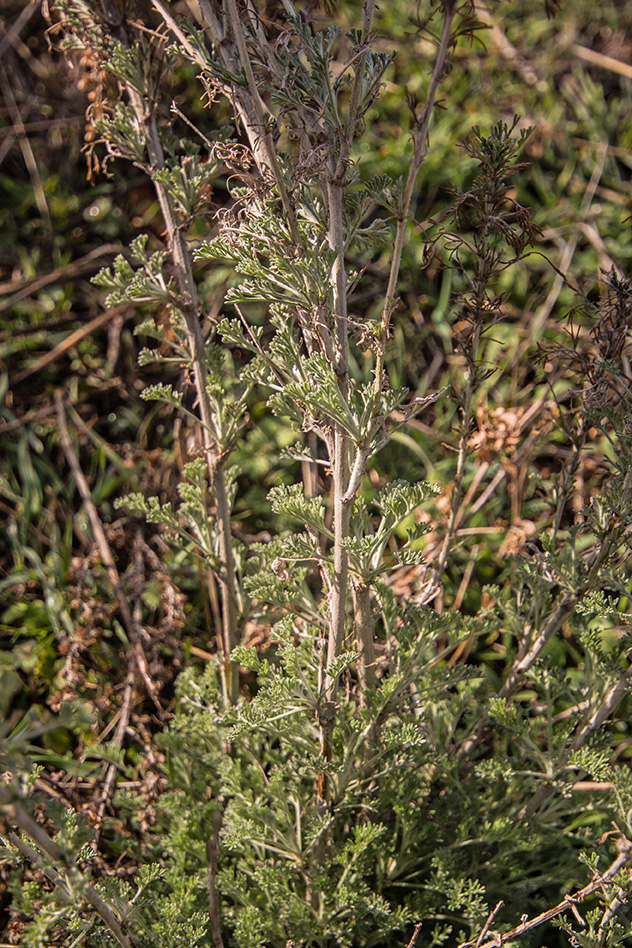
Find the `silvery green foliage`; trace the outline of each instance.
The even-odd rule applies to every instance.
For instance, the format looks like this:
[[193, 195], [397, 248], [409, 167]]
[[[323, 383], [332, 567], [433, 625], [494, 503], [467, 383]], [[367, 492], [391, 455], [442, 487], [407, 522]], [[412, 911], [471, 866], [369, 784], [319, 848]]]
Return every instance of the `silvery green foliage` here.
[[[406, 183], [378, 176], [361, 186], [349, 162], [350, 148], [391, 60], [357, 31], [348, 34], [349, 60], [336, 76], [331, 67], [339, 33], [312, 29], [289, 5], [283, 33], [257, 71], [269, 110], [253, 132], [248, 161], [239, 166], [235, 143], [224, 139], [205, 157], [161, 128], [164, 165], [152, 168], [138, 112], [123, 100], [99, 126], [111, 152], [145, 168], [175, 215], [174, 245], [200, 208], [221, 151], [231, 173], [230, 207], [220, 216], [217, 236], [199, 243], [193, 256], [202, 266], [230, 263], [235, 275], [216, 337], [195, 357], [186, 330], [200, 314], [172, 274], [183, 261], [140, 238], [94, 281], [108, 290], [108, 306], [125, 301], [165, 305], [172, 319], [174, 358], [205, 379], [202, 394], [211, 414], [203, 421], [173, 382], [159, 381], [144, 391], [145, 400], [160, 400], [203, 425], [206, 457], [188, 463], [177, 509], [137, 493], [124, 499], [125, 506], [164, 526], [185, 552], [199, 557], [227, 584], [217, 524], [208, 507], [214, 459], [229, 460], [238, 443], [252, 385], [297, 432], [317, 435], [318, 457], [299, 447], [294, 453], [331, 467], [339, 498], [307, 496], [301, 483], [273, 487], [267, 500], [280, 526], [273, 537], [245, 548], [234, 542], [239, 625], [252, 618], [267, 635], [260, 649], [241, 644], [200, 670], [190, 666], [179, 679], [172, 725], [159, 739], [169, 788], [156, 803], [156, 824], [143, 836], [142, 867], [133, 885], [109, 878], [101, 886], [138, 946], [209, 946], [233, 948], [400, 948], [420, 920], [426, 945], [476, 944], [491, 908], [504, 900], [502, 926], [583, 881], [575, 854], [586, 843], [594, 849], [593, 870], [606, 862], [607, 848], [598, 836], [615, 818], [623, 828], [632, 810], [632, 782], [628, 770], [611, 768], [607, 743], [596, 727], [583, 737], [575, 713], [598, 714], [626, 678], [628, 641], [607, 642], [615, 603], [628, 592], [622, 579], [630, 517], [630, 438], [618, 437], [615, 462], [620, 475], [564, 539], [543, 536], [519, 558], [512, 588], [488, 588], [486, 609], [438, 611], [418, 600], [396, 596], [389, 582], [392, 568], [421, 562], [424, 527], [414, 516], [438, 491], [431, 484], [395, 482], [374, 493], [361, 482], [366, 462], [389, 441], [389, 416], [407, 405], [408, 392], [384, 385], [382, 357], [389, 326], [369, 320], [342, 328], [339, 269], [350, 253], [364, 260], [390, 237], [388, 221], [366, 219], [371, 204], [381, 206], [401, 224], [407, 218]], [[471, 189], [458, 195], [447, 247], [465, 288], [457, 301], [467, 325], [469, 385], [489, 371], [478, 363], [478, 341], [503, 315], [492, 278], [523, 252], [530, 238], [528, 214], [507, 195], [522, 138], [501, 121], [487, 137], [477, 129], [467, 149], [478, 165]], [[177, 46], [218, 90], [241, 102], [250, 89], [247, 64], [221, 54], [233, 39], [208, 44], [205, 34], [183, 21]], [[346, 586], [339, 590], [345, 620], [341, 647], [328, 659], [333, 588], [345, 571], [336, 566], [336, 553], [361, 600], [375, 653], [372, 682], [362, 690]], [[142, 43], [132, 48], [100, 40], [130, 99], [157, 95], [156, 60]], [[32, 943], [40, 945], [54, 921], [87, 928], [94, 941], [111, 942], [78, 901], [34, 923]], [[299, 136], [295, 162], [282, 154], [257, 172], [254, 151], [284, 124]], [[555, 659], [556, 635], [564, 622], [582, 628], [583, 660], [569, 671]], [[579, 812], [570, 787], [580, 777], [611, 782], [615, 790]], [[356, 341], [374, 357], [370, 382], [354, 379], [343, 352]], [[616, 919], [595, 935], [596, 915], [580, 943], [614, 948], [623, 938]], [[243, 666], [240, 700], [227, 700], [226, 664]], [[132, 790], [118, 792], [117, 811], [134, 822], [141, 802]], [[161, 351], [142, 350], [141, 362], [164, 361], [165, 331], [153, 326]], [[224, 484], [229, 513], [242, 472], [227, 469]], [[352, 511], [344, 536], [330, 514], [333, 502]], [[360, 472], [354, 482], [341, 471], [339, 442]], [[237, 372], [227, 353], [232, 345], [252, 358]], [[490, 650], [485, 665], [467, 663], [469, 646]], [[61, 5], [90, 21], [91, 8], [78, 1]], [[110, 755], [133, 783], [134, 769], [120, 753]], [[250, 21], [242, 27], [253, 56], [258, 38]], [[264, 304], [269, 317], [265, 330], [254, 322]], [[457, 4], [437, 4], [448, 20]], [[341, 246], [333, 238], [333, 217], [342, 231]], [[510, 677], [499, 678], [503, 661], [509, 662]], [[348, 266], [346, 291], [358, 275]], [[357, 111], [349, 129], [349, 100]]]
[[[184, 472], [186, 480], [181, 483], [178, 490], [182, 502], [174, 513], [170, 504], [160, 504], [157, 497], [146, 498], [144, 494], [136, 492], [128, 495], [116, 505], [143, 515], [148, 523], [164, 524], [173, 535], [194, 544], [212, 561], [216, 561], [217, 554], [208, 517], [201, 515], [204, 509], [202, 501], [207, 489], [204, 462], [200, 458], [187, 464]], [[161, 392], [160, 396], [163, 401], [165, 397]]]
[[[186, 878], [191, 898], [182, 917], [204, 910], [207, 897], [207, 842], [217, 832], [217, 885], [222, 898], [223, 940], [238, 947], [284, 945], [289, 937], [319, 946], [400, 945], [413, 920], [424, 919], [433, 945], [454, 945], [480, 929], [491, 907], [503, 895], [511, 917], [517, 919], [544, 878], [552, 893], [577, 881], [573, 852], [587, 833], [571, 799], [562, 796], [564, 812], [577, 823], [569, 834], [558, 810], [556, 823], [530, 824], [517, 818], [521, 800], [533, 782], [532, 768], [540, 766], [528, 709], [508, 709], [504, 701], [490, 700], [487, 684], [476, 669], [453, 669], [438, 661], [436, 643], [447, 635], [453, 643], [482, 632], [476, 624], [421, 609], [401, 628], [398, 662], [381, 682], [365, 710], [343, 705], [338, 714], [332, 756], [325, 761], [318, 753], [317, 715], [322, 712], [323, 683], [318, 642], [300, 619], [287, 617], [273, 627], [270, 659], [255, 649], [240, 649], [235, 656], [257, 680], [252, 700], [224, 711], [217, 670], [210, 665], [204, 675], [190, 669], [179, 681], [179, 715], [161, 742], [169, 760], [171, 790], [162, 798], [155, 842], [170, 868], [165, 881]], [[456, 749], [483, 706], [499, 743], [495, 756], [464, 770]], [[569, 760], [569, 773], [605, 774], [606, 761], [591, 752]], [[324, 807], [314, 795], [314, 784], [324, 770], [330, 784], [331, 804]], [[622, 802], [632, 803], [630, 776], [619, 770], [615, 781]], [[354, 653], [340, 655], [331, 673], [345, 677], [353, 670]], [[423, 701], [423, 715], [415, 714], [406, 694], [412, 680]], [[550, 700], [560, 700], [568, 685], [548, 674]], [[563, 740], [569, 726], [561, 720], [549, 732], [554, 745]], [[157, 899], [151, 913], [153, 930], [161, 931], [161, 903]], [[221, 750], [230, 741], [230, 755]]]
[[165, 251], [158, 251], [148, 255], [146, 249], [149, 235], [141, 235], [132, 241], [130, 248], [132, 260], [138, 265], [135, 269], [122, 254], [116, 257], [111, 268], [105, 266], [93, 278], [91, 282], [108, 290], [105, 302], [107, 306], [115, 306], [123, 302], [153, 302], [157, 303], [174, 302], [174, 297], [163, 274], [164, 263], [167, 255]]

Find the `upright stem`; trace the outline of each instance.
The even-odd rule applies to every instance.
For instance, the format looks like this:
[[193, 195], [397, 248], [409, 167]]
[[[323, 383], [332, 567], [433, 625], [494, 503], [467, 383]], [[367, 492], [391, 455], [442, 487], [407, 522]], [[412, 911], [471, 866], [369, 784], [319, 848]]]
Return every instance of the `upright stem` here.
[[[348, 576], [348, 555], [343, 541], [349, 536], [351, 504], [346, 496], [349, 479], [349, 450], [348, 437], [341, 427], [337, 426], [334, 435], [334, 454], [332, 461], [334, 488], [334, 548], [333, 552], [334, 573], [330, 596], [330, 628], [328, 644], [327, 664], [331, 665], [342, 650], [345, 635]], [[329, 245], [337, 254], [332, 273], [335, 368], [342, 397], [346, 399], [348, 395], [348, 326], [346, 288], [347, 278], [344, 257], [343, 208], [343, 172], [338, 163], [331, 171], [327, 187], [329, 218]], [[335, 699], [335, 682], [326, 681], [326, 690], [331, 700]]]
[[[336, 371], [342, 396], [348, 397], [348, 325], [346, 291], [346, 272], [344, 259], [343, 199], [347, 163], [359, 115], [366, 51], [361, 55], [356, 69], [349, 110], [346, 137], [338, 142], [338, 160], [332, 157], [327, 184], [327, 202], [329, 214], [329, 246], [338, 253], [332, 270], [333, 312], [335, 343]], [[346, 603], [349, 574], [347, 552], [344, 544], [350, 533], [350, 512], [368, 452], [369, 435], [365, 451], [357, 450], [353, 482], [354, 490], [350, 490], [349, 438], [340, 427], [334, 433], [334, 455], [332, 461], [334, 484], [334, 576], [330, 596], [330, 626], [327, 661], [329, 666], [342, 651], [346, 624]], [[385, 301], [379, 330], [381, 343], [376, 362], [374, 398], [378, 398], [382, 390], [385, 348], [395, 297], [408, 214], [417, 174], [428, 150], [428, 130], [437, 92], [447, 65], [456, 8], [454, 0], [444, 2], [445, 19], [426, 104], [415, 129], [413, 158], [405, 187]], [[356, 643], [360, 657], [359, 666], [360, 688], [362, 693], [373, 679], [373, 627], [369, 590], [360, 583], [354, 585]], [[362, 41], [368, 43], [375, 7], [374, 0], [366, 0], [363, 4], [363, 20]], [[328, 680], [325, 688], [329, 700], [335, 700], [335, 683]]]
[[290, 201], [272, 137], [265, 118], [265, 108], [260, 96], [249, 55], [242, 23], [237, 8], [235, 0], [227, 0], [227, 7], [239, 54], [241, 65], [244, 70], [246, 77], [256, 124], [254, 131], [263, 141], [268, 164], [277, 186], [292, 238], [297, 247], [301, 245], [301, 240], [293, 208]]
[[[334, 430], [330, 461], [333, 474], [333, 527], [334, 537], [333, 560], [333, 576], [329, 588], [329, 628], [327, 652], [327, 667], [331, 666], [343, 649], [347, 619], [348, 555], [343, 540], [349, 536], [351, 504], [347, 496], [349, 477], [349, 451], [348, 436], [338, 424]], [[334, 366], [342, 398], [348, 398], [348, 328], [346, 288], [347, 279], [344, 258], [343, 201], [345, 176], [343, 163], [332, 158], [327, 184], [327, 201], [329, 216], [329, 246], [336, 251], [336, 258], [332, 269], [331, 280], [333, 300], [334, 352]], [[324, 685], [325, 706], [319, 713], [321, 755], [326, 761], [330, 758], [335, 716], [337, 680], [326, 673]], [[318, 780], [318, 796], [326, 802], [328, 794], [327, 776], [322, 771]]]
[[460, 507], [464, 491], [465, 464], [468, 456], [468, 446], [472, 413], [472, 405], [474, 393], [476, 386], [476, 367], [482, 327], [479, 321], [473, 331], [469, 354], [470, 366], [467, 379], [464, 399], [462, 405], [462, 431], [460, 439], [456, 471], [454, 481], [454, 489], [451, 502], [451, 511], [446, 532], [440, 553], [433, 567], [433, 581], [436, 582], [445, 567], [449, 553], [458, 525], [460, 517]]
[[[220, 447], [214, 443], [212, 432], [214, 426], [208, 390], [208, 379], [205, 358], [205, 347], [198, 313], [197, 290], [191, 266], [191, 258], [165, 188], [155, 180], [154, 185], [163, 216], [173, 259], [176, 277], [182, 298], [181, 307], [185, 322], [193, 369], [194, 380], [203, 432], [203, 441], [211, 491], [215, 499], [220, 558], [222, 564], [221, 587], [223, 611], [222, 615], [227, 697], [231, 704], [236, 702], [238, 695], [238, 666], [228, 658], [238, 643], [235, 573], [230, 514], [226, 485], [225, 468]], [[157, 171], [165, 165], [155, 121], [153, 117], [146, 120], [148, 151], [153, 170]], [[141, 99], [138, 107], [143, 108]], [[138, 105], [133, 102], [136, 111]]]
[[355, 134], [359, 117], [362, 84], [364, 77], [364, 68], [368, 52], [368, 45], [376, 4], [375, 0], [364, 0], [363, 7], [362, 43], [366, 47], [361, 53], [355, 65], [355, 73], [348, 113], [346, 144], [348, 153], [350, 151]]

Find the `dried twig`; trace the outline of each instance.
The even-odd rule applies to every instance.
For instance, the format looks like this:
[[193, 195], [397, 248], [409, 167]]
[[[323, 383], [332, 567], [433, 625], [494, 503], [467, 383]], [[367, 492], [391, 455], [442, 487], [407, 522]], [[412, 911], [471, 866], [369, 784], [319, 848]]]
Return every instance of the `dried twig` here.
[[0, 283], [0, 296], [10, 296], [8, 300], [0, 302], [0, 312], [11, 307], [17, 302], [35, 293], [48, 286], [72, 280], [78, 277], [94, 272], [97, 268], [96, 263], [100, 266], [103, 258], [124, 252], [124, 248], [116, 244], [104, 244], [75, 260], [50, 272], [34, 278], [28, 278], [20, 280], [10, 280]]
[[[116, 746], [121, 746], [129, 723], [136, 675], [136, 655], [133, 651], [128, 657], [128, 667], [123, 696], [119, 713], [119, 717], [115, 733], [111, 742]], [[98, 845], [103, 826], [106, 809], [115, 784], [117, 764], [113, 762], [108, 765], [102, 787], [95, 823], [94, 844]]]
[[600, 888], [610, 883], [621, 869], [632, 860], [632, 843], [623, 836], [618, 842], [619, 855], [605, 872], [599, 875], [590, 883], [572, 896], [567, 895], [559, 904], [532, 919], [524, 917], [520, 924], [509, 931], [502, 934], [497, 934], [489, 941], [481, 946], [480, 938], [460, 944], [458, 948], [499, 948], [507, 942], [531, 930], [571, 909], [575, 905], [582, 902]]
[[65, 456], [73, 475], [87, 514], [95, 541], [115, 594], [123, 622], [133, 647], [139, 672], [160, 717], [165, 717], [157, 695], [156, 688], [151, 680], [142, 646], [143, 633], [139, 623], [134, 619], [121, 583], [120, 576], [102, 525], [92, 498], [89, 486], [78, 460], [71, 441], [66, 418], [62, 393], [58, 391], [55, 395], [55, 401], [61, 441]]
[[83, 339], [117, 317], [130, 317], [134, 314], [127, 302], [101, 313], [86, 324], [73, 331], [54, 348], [37, 359], [30, 365], [11, 379], [11, 385], [17, 385], [64, 356], [69, 350], [77, 345]]
[[413, 933], [409, 942], [405, 948], [414, 948], [415, 945], [423, 924], [424, 923], [418, 922], [415, 926]]
[[570, 50], [583, 61], [623, 76], [628, 79], [632, 78], [632, 65], [615, 58], [575, 43]]
[[215, 948], [224, 948], [221, 932], [219, 906], [219, 896], [217, 888], [217, 868], [219, 835], [222, 819], [221, 811], [217, 811], [213, 818], [213, 831], [207, 842], [207, 874], [209, 909], [209, 913], [211, 925], [211, 931]]
[[499, 911], [503, 907], [504, 903], [501, 899], [490, 913], [476, 942], [475, 948], [479, 948], [483, 941], [492, 924], [494, 919]]
[[396, 294], [409, 212], [417, 176], [427, 154], [429, 127], [440, 85], [449, 65], [452, 39], [452, 29], [456, 11], [456, 4], [446, 4], [443, 29], [435, 61], [426, 103], [422, 113], [417, 117], [413, 140], [413, 152], [403, 194], [391, 261], [389, 277], [380, 323], [380, 348], [377, 355], [375, 374], [375, 390], [376, 396], [381, 389], [387, 336], [391, 318], [396, 302]]
[[52, 232], [53, 228], [52, 221], [45, 193], [36, 159], [28, 137], [24, 129], [24, 124], [18, 103], [15, 98], [10, 80], [6, 70], [0, 61], [0, 83], [9, 112], [18, 138], [24, 161], [31, 179], [35, 200], [43, 222], [48, 232]]
[[0, 57], [4, 55], [7, 48], [14, 43], [22, 29], [39, 9], [39, 4], [38, 0], [29, 0], [16, 19], [6, 31], [4, 36], [0, 40]]

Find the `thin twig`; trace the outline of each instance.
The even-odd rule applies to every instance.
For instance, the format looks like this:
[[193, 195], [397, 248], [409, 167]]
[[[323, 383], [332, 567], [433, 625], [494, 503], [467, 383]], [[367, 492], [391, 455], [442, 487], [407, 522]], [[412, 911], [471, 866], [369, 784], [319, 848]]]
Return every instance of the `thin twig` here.
[[24, 129], [24, 123], [6, 70], [0, 61], [0, 81], [5, 99], [19, 142], [25, 164], [32, 182], [35, 200], [43, 222], [48, 232], [52, 233], [53, 227], [45, 192], [36, 159], [28, 137]]
[[17, 302], [31, 295], [48, 286], [71, 280], [79, 276], [92, 272], [96, 269], [94, 262], [104, 257], [110, 256], [124, 252], [124, 248], [116, 244], [105, 244], [66, 265], [57, 268], [49, 273], [33, 278], [28, 278], [20, 280], [10, 280], [0, 283], [0, 296], [10, 295], [10, 299], [0, 302], [0, 312], [11, 307]]
[[632, 675], [632, 665], [630, 665], [608, 692], [599, 706], [573, 740], [572, 747], [574, 751], [579, 750], [586, 742], [589, 737], [607, 720], [629, 691], [629, 682]]
[[11, 378], [11, 385], [17, 385], [63, 357], [69, 350], [75, 347], [86, 337], [119, 316], [130, 318], [133, 314], [129, 302], [104, 311], [84, 325], [73, 331], [51, 350], [40, 357], [22, 371]]
[[632, 78], [632, 65], [599, 52], [590, 48], [585, 47], [575, 43], [571, 48], [572, 52], [585, 62], [615, 73], [623, 76], [628, 79]]
[[[568, 763], [572, 754], [582, 748], [590, 736], [611, 716], [623, 699], [629, 692], [629, 683], [632, 676], [632, 665], [630, 665], [608, 692], [600, 704], [583, 727], [576, 734], [573, 740], [565, 749], [561, 756], [558, 769], [562, 770]], [[527, 804], [523, 807], [519, 815], [520, 819], [527, 818], [535, 814], [552, 791], [548, 783], [543, 783], [534, 794]], [[584, 789], [607, 789], [607, 783], [589, 786]], [[577, 783], [573, 789], [580, 789]]]
[[[115, 733], [110, 743], [117, 747], [121, 747], [129, 723], [136, 675], [136, 654], [132, 651], [128, 657], [128, 667], [121, 706], [119, 710], [119, 718]], [[104, 823], [105, 812], [112, 792], [114, 788], [117, 770], [117, 765], [114, 761], [108, 765], [102, 788], [95, 821], [94, 842], [95, 848], [98, 844]]]
[[475, 948], [479, 948], [482, 943], [485, 936], [489, 930], [492, 924], [494, 919], [499, 911], [504, 906], [504, 901], [500, 900], [495, 907], [490, 913], [476, 942]]
[[425, 107], [421, 115], [417, 118], [413, 139], [413, 150], [401, 205], [392, 255], [389, 278], [380, 324], [380, 348], [377, 356], [375, 374], [375, 397], [381, 392], [386, 343], [391, 317], [396, 301], [396, 293], [410, 205], [417, 176], [428, 150], [428, 139], [429, 127], [439, 87], [444, 76], [449, 59], [449, 51], [452, 40], [452, 28], [456, 11], [456, 3], [446, 4], [442, 34], [433, 70]]
[[[578, 603], [594, 588], [599, 572], [609, 555], [613, 544], [620, 534], [620, 524], [614, 516], [610, 528], [598, 547], [588, 559], [586, 566], [586, 576], [578, 590], [565, 593], [543, 630], [537, 637], [525, 655], [521, 657], [514, 663], [506, 680], [499, 693], [500, 697], [506, 697], [513, 691], [523, 675], [534, 663], [551, 637], [570, 616]], [[632, 466], [626, 474], [619, 503], [622, 510], [626, 509], [632, 497]]]
[[[565, 282], [564, 274], [569, 271], [577, 245], [579, 235], [576, 231], [564, 247], [558, 271], [545, 301], [529, 324], [529, 334], [522, 348], [523, 352], [526, 346], [539, 339], [545, 324], [555, 306]], [[579, 211], [579, 217], [587, 215], [602, 176], [608, 149], [607, 145], [600, 153], [599, 157], [594, 166], [581, 203]]]
[[609, 923], [615, 915], [620, 906], [627, 902], [627, 898], [623, 890], [619, 889], [616, 895], [607, 906], [601, 921], [598, 932], [598, 946], [601, 948], [605, 943], [606, 937], [608, 933], [608, 927]]
[[350, 152], [355, 135], [359, 114], [360, 98], [365, 66], [368, 53], [368, 43], [373, 21], [376, 5], [375, 0], [364, 0], [362, 9], [363, 21], [361, 44], [364, 48], [354, 66], [354, 78], [348, 113], [346, 143], [347, 157]]
[[371, 594], [371, 587], [358, 578], [353, 577], [351, 584], [354, 608], [354, 625], [356, 644], [358, 652], [357, 670], [360, 699], [362, 704], [366, 704], [366, 690], [376, 688], [374, 636], [374, 622], [372, 613]]
[[505, 943], [525, 933], [562, 914], [572, 908], [573, 904], [581, 903], [601, 887], [611, 882], [620, 870], [632, 859], [632, 843], [623, 837], [619, 841], [618, 846], [620, 853], [611, 865], [603, 874], [599, 875], [590, 883], [572, 896], [567, 896], [557, 905], [532, 919], [524, 918], [520, 925], [502, 934], [498, 934], [491, 940], [482, 945], [476, 940], [461, 943], [457, 948], [500, 948]]
[[423, 924], [422, 922], [418, 922], [415, 926], [413, 933], [406, 948], [414, 948], [415, 945]]
[[0, 41], [0, 58], [4, 53], [6, 48], [13, 44], [14, 40], [18, 38], [22, 29], [37, 11], [39, 7], [39, 0], [29, 0], [15, 20], [8, 29]]
[[213, 831], [207, 842], [207, 874], [209, 909], [209, 914], [211, 925], [211, 932], [215, 948], [224, 948], [221, 930], [219, 903], [219, 895], [217, 887], [217, 879], [219, 836], [222, 819], [221, 811], [217, 810], [213, 817]]

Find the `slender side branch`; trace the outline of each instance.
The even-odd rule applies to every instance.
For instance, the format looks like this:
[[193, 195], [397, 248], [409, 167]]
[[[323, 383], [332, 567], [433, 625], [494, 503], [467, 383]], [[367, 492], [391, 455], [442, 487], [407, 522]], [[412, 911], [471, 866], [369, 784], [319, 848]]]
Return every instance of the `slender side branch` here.
[[389, 278], [379, 329], [381, 343], [376, 360], [374, 397], [381, 393], [385, 354], [391, 316], [396, 302], [396, 293], [410, 205], [417, 176], [428, 150], [428, 139], [429, 127], [437, 93], [449, 60], [449, 52], [452, 39], [452, 28], [456, 12], [456, 4], [446, 4], [445, 17], [441, 38], [436, 57], [426, 104], [422, 113], [417, 119], [413, 139], [413, 153], [405, 186], [399, 215], [390, 267]]
[[352, 584], [352, 589], [354, 608], [354, 625], [356, 642], [359, 656], [357, 665], [360, 699], [362, 703], [366, 703], [366, 691], [376, 687], [374, 637], [370, 587], [358, 579], [353, 579]]
[[[355, 72], [348, 114], [346, 144], [347, 153], [350, 152], [357, 126], [364, 73], [364, 69], [369, 49], [365, 48], [361, 53], [355, 65]], [[368, 44], [376, 5], [375, 0], [364, 0], [363, 9], [362, 45]]]
[[[581, 749], [593, 733], [598, 730], [613, 713], [624, 698], [629, 692], [629, 684], [632, 677], [632, 664], [621, 676], [608, 692], [600, 704], [583, 727], [579, 729], [570, 745], [565, 748], [560, 760], [559, 769], [565, 767], [574, 751]], [[536, 813], [552, 791], [549, 783], [543, 783], [520, 812], [520, 818], [527, 818]]]
[[625, 696], [629, 693], [629, 686], [632, 675], [632, 665], [630, 665], [616, 683], [609, 690], [601, 703], [583, 727], [576, 734], [571, 747], [575, 751], [580, 749], [591, 735], [600, 728], [616, 709]]
[[265, 106], [261, 99], [253, 72], [242, 23], [235, 0], [227, 0], [227, 4], [231, 23], [233, 29], [242, 67], [245, 73], [257, 127], [253, 130], [263, 139], [269, 167], [275, 180], [293, 240], [296, 246], [300, 247], [302, 243], [293, 208], [291, 204], [276, 151], [264, 112]]
[[423, 922], [418, 922], [415, 926], [413, 933], [409, 942], [408, 943], [407, 948], [415, 948], [416, 943], [419, 935], [423, 926]]
[[[209, 0], [197, 0], [201, 13], [207, 24], [211, 32], [212, 38], [215, 45], [219, 47], [225, 38], [224, 31], [221, 22], [216, 16], [212, 6]], [[155, 4], [155, 0], [151, 2]]]
[[548, 642], [570, 616], [579, 600], [577, 595], [567, 593], [562, 599], [550, 617], [543, 630], [537, 637], [525, 655], [514, 663], [507, 678], [499, 692], [499, 697], [503, 698], [508, 696], [513, 692], [525, 673], [536, 660]]
[[[117, 726], [111, 743], [118, 747], [122, 746], [126, 731], [129, 723], [133, 697], [136, 672], [136, 656], [133, 652], [128, 659], [128, 667]], [[100, 796], [99, 804], [97, 809], [94, 842], [96, 847], [99, 841], [103, 826], [106, 808], [115, 785], [117, 770], [117, 764], [113, 762], [108, 765]]]
[[433, 565], [433, 578], [436, 583], [445, 566], [458, 525], [460, 512], [460, 506], [464, 491], [463, 487], [472, 412], [472, 402], [475, 388], [474, 367], [477, 358], [482, 325], [478, 324], [474, 330], [470, 350], [470, 358], [471, 362], [466, 385], [465, 397], [462, 409], [463, 421], [462, 433], [460, 438], [456, 472], [454, 480], [455, 486], [451, 502], [451, 512], [440, 553]]
[[343, 498], [343, 503], [351, 504], [355, 498], [357, 492], [366, 467], [367, 460], [371, 449], [367, 445], [357, 448], [357, 449], [350, 475], [346, 493]]
[[[151, 3], [172, 31], [193, 62], [197, 63], [203, 70], [207, 65], [203, 57], [190, 42], [175, 20], [166, 9], [160, 0], [151, 0]], [[218, 22], [209, 9], [210, 16], [209, 27], [212, 19], [215, 29], [212, 29], [214, 41], [218, 42], [222, 40], [215, 40], [215, 35], [221, 36], [221, 30]], [[201, 1], [206, 4], [206, 0]]]
[[627, 902], [627, 897], [623, 891], [619, 889], [616, 895], [607, 906], [601, 921], [598, 932], [598, 942], [599, 948], [601, 948], [605, 943], [608, 932], [608, 927], [609, 923], [615, 916], [618, 909]]
[[[499, 692], [499, 697], [508, 698], [519, 684], [524, 674], [535, 662], [548, 642], [572, 614], [576, 606], [595, 585], [599, 571], [606, 560], [620, 531], [620, 527], [613, 517], [612, 526], [589, 560], [587, 575], [580, 589], [573, 593], [567, 592], [562, 598], [543, 629], [524, 654], [519, 654], [514, 662], [504, 683]], [[631, 667], [613, 687], [597, 710], [575, 738], [573, 743], [561, 758], [564, 764], [572, 751], [582, 746], [590, 734], [604, 722], [621, 701], [627, 689], [627, 683], [632, 673]], [[488, 722], [488, 714], [480, 718], [472, 734], [460, 747], [458, 753], [459, 759], [467, 758], [478, 742], [481, 732]], [[632, 498], [632, 466], [625, 477], [620, 502], [622, 508], [628, 508]], [[523, 810], [523, 814], [534, 813], [548, 791], [542, 786]]]
[[479, 948], [491, 926], [497, 914], [504, 904], [503, 900], [500, 900], [490, 913], [476, 942], [475, 948]]
[[[566, 593], [540, 634], [535, 640], [526, 654], [514, 663], [499, 695], [504, 698], [513, 691], [524, 673], [534, 663], [549, 640], [572, 613], [575, 607], [587, 593], [594, 588], [600, 570], [610, 554], [613, 545], [620, 534], [620, 527], [614, 516], [610, 528], [588, 561], [588, 573], [580, 588], [574, 593]], [[628, 507], [632, 499], [632, 466], [627, 472], [622, 490], [620, 505], [623, 509]]]

